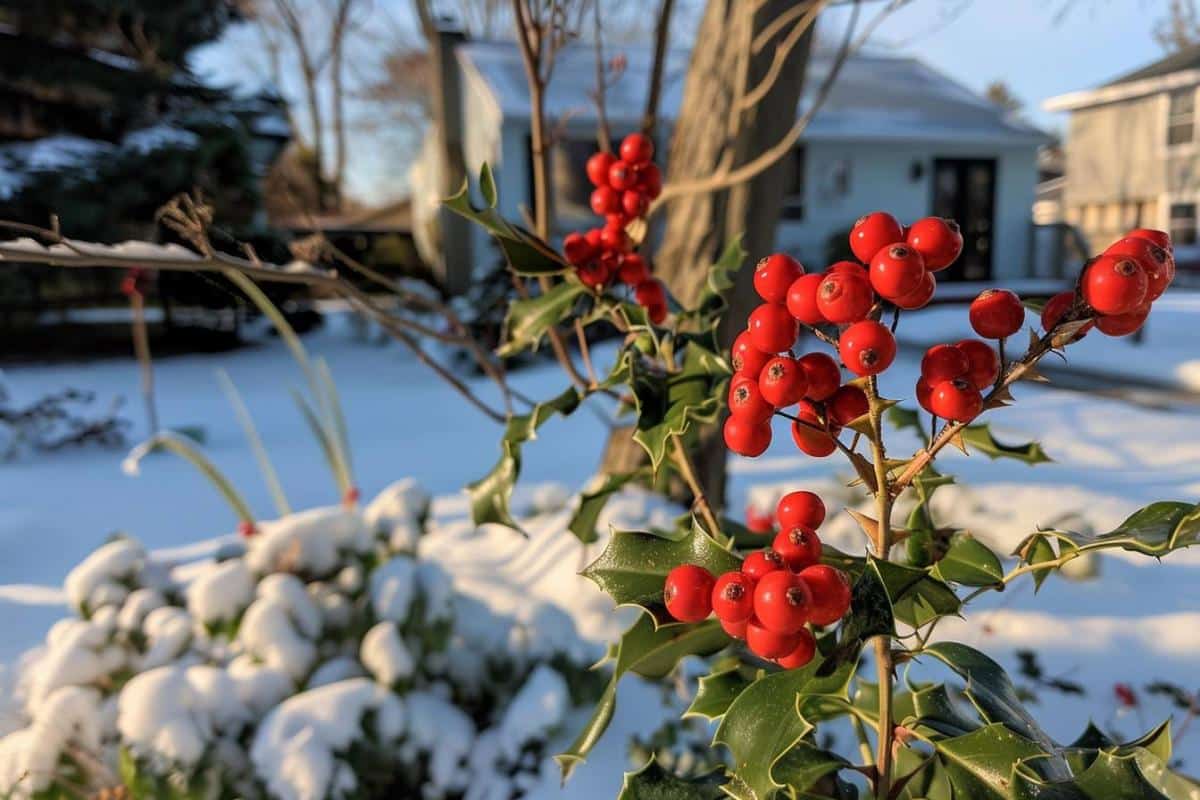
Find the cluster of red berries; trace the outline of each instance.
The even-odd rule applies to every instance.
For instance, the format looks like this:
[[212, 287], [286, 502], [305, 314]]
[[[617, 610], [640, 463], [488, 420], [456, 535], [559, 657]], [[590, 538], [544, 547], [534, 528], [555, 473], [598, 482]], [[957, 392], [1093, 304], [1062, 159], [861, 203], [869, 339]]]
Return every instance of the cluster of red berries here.
[[574, 266], [581, 282], [596, 292], [602, 292], [618, 280], [631, 288], [637, 303], [645, 308], [651, 321], [658, 325], [668, 314], [666, 293], [661, 281], [652, 277], [650, 266], [640, 254], [633, 252], [634, 244], [627, 231], [629, 223], [645, 216], [652, 200], [658, 197], [662, 188], [661, 172], [653, 162], [654, 146], [650, 138], [640, 133], [633, 133], [623, 139], [619, 148], [619, 158], [608, 151], [596, 152], [585, 165], [588, 178], [595, 187], [590, 198], [591, 209], [606, 221], [603, 227], [591, 229], [585, 233], [573, 232], [564, 238], [564, 254], [568, 263]]
[[786, 494], [779, 502], [775, 515], [781, 527], [771, 546], [747, 554], [740, 570], [715, 577], [705, 568], [689, 564], [676, 567], [667, 576], [664, 588], [665, 605], [673, 618], [682, 622], [699, 622], [714, 613], [729, 636], [744, 641], [753, 653], [791, 670], [809, 664], [816, 651], [816, 641], [808, 625], [829, 626], [843, 618], [851, 605], [851, 588], [846, 574], [831, 566], [820, 564], [821, 543], [816, 531], [825, 518], [826, 508], [818, 496], [805, 490]]
[[796, 405], [791, 434], [799, 450], [820, 458], [835, 452], [842, 427], [868, 412], [866, 393], [853, 384], [842, 385], [840, 364], [828, 355], [813, 352], [796, 359], [791, 352], [802, 326], [839, 325], [838, 354], [844, 367], [858, 377], [877, 375], [887, 369], [896, 357], [896, 341], [890, 329], [877, 320], [880, 297], [903, 309], [917, 309], [929, 303], [937, 286], [933, 273], [950, 266], [962, 251], [962, 237], [954, 222], [936, 217], [924, 218], [905, 230], [893, 216], [879, 211], [858, 219], [850, 234], [850, 248], [860, 261], [839, 261], [822, 273], [807, 274], [801, 264], [786, 254], [771, 255], [757, 264], [753, 285], [764, 302], [749, 315], [747, 330], [736, 338], [730, 355], [734, 373], [728, 399], [730, 414], [723, 432], [729, 450], [751, 458], [764, 452], [772, 440], [771, 417], [784, 406]]
[[[1138, 228], [1129, 232], [1086, 266], [1081, 278], [1079, 287], [1083, 300], [1095, 314], [1095, 319], [1076, 334], [1079, 339], [1093, 327], [1110, 336], [1122, 336], [1134, 333], [1144, 324], [1153, 302], [1160, 297], [1175, 278], [1175, 263], [1170, 235], [1162, 231]], [[1047, 331], [1051, 330], [1076, 303], [1075, 291], [1066, 291], [1051, 298], [1043, 309], [1042, 324]]]

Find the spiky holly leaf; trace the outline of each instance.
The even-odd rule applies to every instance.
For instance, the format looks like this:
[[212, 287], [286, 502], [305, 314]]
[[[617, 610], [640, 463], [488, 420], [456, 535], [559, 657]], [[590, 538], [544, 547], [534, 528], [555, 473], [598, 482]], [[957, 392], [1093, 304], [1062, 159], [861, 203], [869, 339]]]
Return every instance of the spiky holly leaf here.
[[525, 350], [536, 351], [539, 342], [551, 329], [570, 316], [577, 300], [589, 291], [580, 282], [566, 281], [558, 284], [542, 294], [516, 300], [510, 305], [505, 321], [505, 341], [498, 351], [500, 356], [510, 356]]
[[486, 205], [477, 208], [471, 201], [468, 181], [464, 182], [459, 192], [443, 201], [446, 207], [485, 228], [495, 239], [501, 249], [510, 268], [515, 272], [525, 275], [550, 275], [565, 271], [569, 266], [554, 249], [536, 235], [504, 219], [496, 209], [498, 198], [493, 175], [489, 165], [484, 163], [480, 171], [479, 181], [480, 191]]
[[568, 750], [554, 757], [566, 780], [577, 765], [583, 762], [607, 729], [615, 710], [617, 686], [622, 677], [632, 671], [650, 678], [659, 678], [666, 674], [683, 658], [690, 655], [708, 655], [726, 646], [730, 642], [717, 620], [712, 619], [696, 624], [681, 624], [659, 625], [647, 614], [641, 614], [633, 626], [625, 632], [612, 653], [615, 660], [613, 673], [597, 704], [593, 714]]
[[496, 523], [524, 533], [511, 514], [510, 505], [512, 492], [521, 471], [521, 451], [524, 443], [536, 437], [537, 429], [555, 414], [567, 416], [579, 406], [582, 396], [572, 387], [551, 400], [539, 404], [528, 414], [510, 416], [501, 443], [502, 454], [498, 462], [485, 477], [467, 486], [474, 524]]
[[888, 589], [880, 570], [883, 563], [869, 555], [852, 587], [851, 608], [847, 617], [840, 625], [837, 644], [820, 665], [817, 674], [821, 677], [833, 674], [847, 664], [856, 662], [863, 645], [869, 639], [875, 636], [894, 634], [894, 611]]
[[1088, 551], [1117, 548], [1154, 557], [1161, 557], [1171, 552], [1200, 542], [1200, 505], [1174, 501], [1160, 501], [1140, 509], [1111, 531], [1099, 535], [1053, 530], [1038, 531], [1021, 542], [1015, 551], [1025, 565], [1045, 567], [1034, 570], [1035, 580], [1041, 581], [1052, 571]]
[[772, 770], [772, 776], [790, 790], [802, 797], [815, 788], [818, 781], [841, 770], [851, 766], [849, 761], [837, 754], [815, 746], [806, 741], [802, 741], [782, 755]]
[[1010, 792], [1006, 797], [1012, 800], [1039, 800], [1046, 798], [1069, 800], [1197, 800], [1200, 796], [1200, 784], [1171, 771], [1152, 753], [1141, 747], [1126, 752], [1102, 750], [1097, 753], [1094, 761], [1076, 776], [1062, 779], [1049, 779], [1037, 773], [1041, 760], [1036, 756], [1022, 760], [1015, 767]]
[[700, 678], [696, 696], [683, 716], [695, 716], [712, 721], [722, 717], [736, 698], [749, 686], [762, 675], [761, 671], [748, 670], [745, 666], [735, 666], [720, 669]]
[[1019, 445], [1007, 445], [998, 441], [993, 434], [989, 424], [975, 424], [966, 426], [961, 433], [962, 438], [967, 446], [988, 456], [992, 459], [1008, 458], [1029, 464], [1048, 463], [1053, 461], [1038, 442], [1031, 442]]
[[913, 715], [915, 719], [914, 725], [926, 728], [940, 736], [949, 737], [960, 736], [976, 730], [984, 725], [977, 716], [968, 713], [961, 702], [956, 702], [951, 696], [945, 684], [932, 684], [912, 692]]
[[957, 614], [962, 604], [955, 593], [943, 580], [924, 569], [910, 567], [892, 562], [878, 561], [877, 566], [894, 610], [895, 619], [915, 627], [920, 627], [938, 617]]
[[680, 777], [664, 769], [653, 757], [645, 766], [634, 772], [625, 773], [622, 788], [616, 800], [715, 800], [723, 796], [721, 788], [726, 779], [719, 771], [702, 776], [687, 778]]
[[760, 679], [740, 693], [725, 713], [712, 743], [728, 746], [733, 759], [731, 780], [725, 787], [726, 793], [738, 800], [766, 800], [785, 786], [783, 774], [776, 775], [775, 770], [782, 760], [814, 727], [805, 715], [810, 706], [818, 707], [824, 702], [849, 703], [847, 690], [854, 666], [848, 662], [826, 677], [818, 676], [815, 661], [804, 668], [779, 672]]
[[709, 536], [694, 519], [691, 528], [679, 533], [665, 534], [614, 530], [604, 552], [581, 573], [621, 605], [637, 605], [659, 616], [663, 615], [662, 592], [666, 575], [674, 568], [682, 564], [693, 564], [704, 567], [716, 576], [740, 569], [740, 559]]
[[1015, 765], [1022, 761], [1046, 758], [1046, 752], [1032, 741], [1016, 734], [1003, 725], [996, 723], [960, 736], [937, 740], [933, 745], [956, 797], [970, 798], [974, 800], [1009, 800]]
[[639, 469], [628, 473], [599, 475], [579, 496], [576, 507], [567, 527], [581, 542], [588, 544], [597, 540], [596, 524], [601, 513], [611, 497], [630, 482], [642, 480], [649, 476], [649, 470]]
[[739, 236], [727, 244], [715, 263], [709, 268], [704, 286], [699, 295], [695, 308], [684, 312], [684, 316], [696, 319], [702, 328], [708, 328], [727, 308], [726, 294], [733, 287], [735, 274], [742, 267], [747, 255]]
[[933, 574], [940, 579], [968, 586], [986, 586], [999, 583], [1003, 577], [1003, 568], [999, 559], [993, 551], [981, 542], [966, 532], [960, 532], [951, 537], [949, 548], [943, 557], [934, 565]]

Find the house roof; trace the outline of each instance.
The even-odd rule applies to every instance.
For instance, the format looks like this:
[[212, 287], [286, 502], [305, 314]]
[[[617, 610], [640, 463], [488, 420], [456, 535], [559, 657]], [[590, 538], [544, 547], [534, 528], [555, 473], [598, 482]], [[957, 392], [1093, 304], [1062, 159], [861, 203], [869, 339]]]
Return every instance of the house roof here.
[[1185, 48], [1161, 59], [1120, 76], [1093, 89], [1082, 90], [1049, 98], [1042, 104], [1046, 111], [1071, 111], [1141, 97], [1159, 92], [1192, 87], [1200, 84], [1200, 45]]
[[[975, 143], [1040, 145], [1050, 140], [1046, 134], [915, 58], [858, 54], [846, 60], [827, 99], [805, 130], [805, 140], [965, 141]], [[529, 118], [528, 93], [521, 55], [512, 43], [470, 42], [458, 47], [458, 60], [466, 71], [475, 73], [486, 87], [503, 116], [513, 119]], [[589, 94], [595, 85], [595, 55], [590, 46], [576, 45], [560, 51], [546, 97], [546, 113], [551, 120], [568, 116], [576, 123], [593, 121], [596, 113]], [[606, 109], [610, 121], [617, 127], [630, 127], [640, 120], [647, 90], [646, 81], [638, 78], [650, 71], [652, 53], [646, 46], [610, 50], [605, 56], [623, 55], [627, 62], [624, 75], [605, 93]], [[672, 121], [681, 102], [689, 55], [684, 49], [668, 52], [662, 89], [660, 116]], [[829, 53], [813, 52], [799, 114], [804, 114], [833, 64]]]

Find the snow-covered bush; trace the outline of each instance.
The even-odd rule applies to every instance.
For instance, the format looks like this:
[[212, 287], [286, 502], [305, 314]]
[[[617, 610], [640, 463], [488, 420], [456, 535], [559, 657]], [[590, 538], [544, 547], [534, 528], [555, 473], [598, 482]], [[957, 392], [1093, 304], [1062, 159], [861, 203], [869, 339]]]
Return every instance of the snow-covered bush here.
[[[484, 800], [517, 798], [555, 772], [546, 743], [561, 727], [597, 653], [580, 640], [569, 617], [545, 604], [513, 597], [496, 608], [454, 590], [451, 578], [438, 564], [415, 556], [428, 516], [428, 497], [410, 480], [390, 486], [362, 510], [341, 507], [312, 509], [259, 525], [260, 533], [204, 562], [167, 568], [131, 538], [113, 539], [72, 570], [64, 588], [75, 615], [52, 626], [43, 646], [22, 660], [14, 694], [22, 724], [0, 739], [0, 798], [76, 797], [80, 789], [123, 785], [136, 797], [234, 797], [303, 800], [385, 797]], [[535, 643], [526, 635], [529, 625], [548, 626], [556, 635]]]

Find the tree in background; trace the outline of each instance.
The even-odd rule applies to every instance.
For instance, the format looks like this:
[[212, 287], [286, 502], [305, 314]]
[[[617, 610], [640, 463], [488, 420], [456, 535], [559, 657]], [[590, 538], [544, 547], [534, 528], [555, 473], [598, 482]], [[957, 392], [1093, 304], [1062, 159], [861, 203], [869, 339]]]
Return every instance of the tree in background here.
[[992, 80], [985, 89], [984, 95], [991, 102], [1010, 113], [1018, 112], [1023, 108], [1024, 102], [1015, 95], [1007, 83], [1002, 80]]
[[1168, 9], [1164, 17], [1157, 22], [1153, 30], [1154, 39], [1168, 52], [1176, 52], [1200, 43], [1200, 13], [1194, 0], [1170, 0]]

